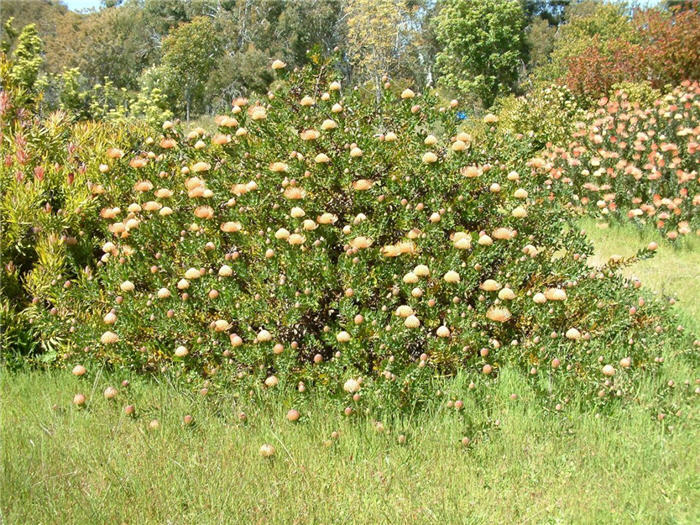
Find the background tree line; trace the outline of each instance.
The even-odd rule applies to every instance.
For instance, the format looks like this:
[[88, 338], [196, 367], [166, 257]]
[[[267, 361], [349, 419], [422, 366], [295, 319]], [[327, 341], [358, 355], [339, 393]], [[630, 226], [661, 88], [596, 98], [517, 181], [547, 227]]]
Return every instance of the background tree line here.
[[458, 97], [467, 112], [489, 107], [504, 97], [526, 93], [547, 82], [565, 85], [581, 100], [592, 100], [622, 82], [637, 82], [656, 89], [700, 76], [700, 19], [697, 1], [672, 1], [656, 8], [643, 9], [591, 0], [105, 0], [100, 10], [75, 14], [58, 0], [2, 0], [3, 51], [20, 66], [28, 94], [39, 94], [41, 108], [66, 110], [80, 119], [104, 118], [129, 112], [157, 119], [166, 114], [189, 118], [191, 114], [208, 114], [225, 109], [235, 97], [265, 92], [273, 79], [269, 66], [276, 57], [296, 68], [338, 47], [342, 52], [344, 73], [350, 84], [378, 87], [382, 74], [418, 89], [437, 88], [444, 97]]

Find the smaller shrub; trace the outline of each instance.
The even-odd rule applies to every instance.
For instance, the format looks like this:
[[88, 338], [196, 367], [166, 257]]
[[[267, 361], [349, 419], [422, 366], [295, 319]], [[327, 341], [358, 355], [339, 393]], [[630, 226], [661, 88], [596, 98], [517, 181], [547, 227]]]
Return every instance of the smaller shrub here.
[[[639, 81], [635, 82], [629, 81], [624, 81], [613, 85], [611, 91], [610, 99], [615, 99], [622, 103], [626, 101], [633, 105], [637, 105], [640, 107], [652, 107], [655, 101], [661, 99], [663, 94], [661, 90], [652, 87], [651, 83], [647, 81]], [[669, 92], [673, 89], [670, 87], [665, 91]]]
[[[3, 163], [0, 172], [0, 264], [2, 273], [0, 291], [3, 302], [4, 318], [12, 319], [35, 298], [47, 296], [58, 274], [73, 275], [93, 257], [92, 238], [99, 223], [95, 216], [100, 187], [92, 183], [87, 174], [99, 169], [100, 159], [109, 144], [117, 143], [126, 148], [145, 135], [146, 126], [133, 124], [127, 130], [120, 124], [107, 122], [73, 123], [66, 113], [59, 111], [42, 118], [17, 105], [24, 99], [15, 97], [17, 91], [11, 88], [3, 92], [3, 115], [6, 125], [0, 144], [0, 157]], [[14, 345], [4, 338], [8, 348]]]
[[584, 112], [571, 92], [564, 86], [554, 85], [540, 85], [524, 96], [518, 97], [510, 96], [500, 101], [498, 112], [500, 129], [517, 134], [523, 135], [529, 141], [533, 153], [542, 149], [548, 144], [563, 144], [567, 142], [574, 129], [574, 123], [583, 116]]

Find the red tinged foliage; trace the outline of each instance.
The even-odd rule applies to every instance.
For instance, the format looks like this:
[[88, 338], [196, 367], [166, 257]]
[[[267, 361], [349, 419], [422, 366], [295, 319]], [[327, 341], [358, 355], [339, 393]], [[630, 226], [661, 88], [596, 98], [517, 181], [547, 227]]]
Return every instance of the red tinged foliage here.
[[618, 39], [607, 42], [605, 46], [601, 46], [598, 41], [578, 55], [569, 58], [565, 83], [576, 94], [592, 96], [600, 96], [610, 91], [613, 85], [627, 81], [649, 81], [654, 88], [661, 88], [668, 84], [678, 85], [685, 80], [696, 80], [700, 78], [700, 17], [694, 8], [677, 12], [671, 17], [658, 10], [641, 10], [636, 13], [632, 22], [637, 29], [638, 41], [633, 43], [626, 39]]

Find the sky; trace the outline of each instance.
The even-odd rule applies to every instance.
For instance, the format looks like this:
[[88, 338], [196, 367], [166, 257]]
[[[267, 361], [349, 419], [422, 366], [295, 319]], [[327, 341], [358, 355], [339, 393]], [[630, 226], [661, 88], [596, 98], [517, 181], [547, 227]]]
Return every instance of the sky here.
[[[93, 8], [99, 8], [101, 4], [101, 0], [62, 0], [67, 5], [70, 10], [77, 11], [82, 9]], [[651, 6], [659, 4], [661, 0], [633, 0], [629, 3], [637, 4], [643, 6]]]
[[67, 5], [70, 10], [76, 11], [89, 8], [99, 8], [101, 4], [101, 0], [63, 0], [63, 3]]

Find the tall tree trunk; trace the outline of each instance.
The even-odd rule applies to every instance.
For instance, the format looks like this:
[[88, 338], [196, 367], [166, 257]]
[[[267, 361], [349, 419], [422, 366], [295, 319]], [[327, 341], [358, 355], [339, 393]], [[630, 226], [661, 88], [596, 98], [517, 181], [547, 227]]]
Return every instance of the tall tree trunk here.
[[419, 62], [424, 66], [425, 70], [425, 83], [427, 87], [432, 87], [433, 83], [433, 78], [432, 69], [429, 64], [422, 52], [418, 52]]
[[376, 103], [379, 104], [382, 94], [382, 85], [381, 78], [378, 72], [374, 74], [375, 93]]

